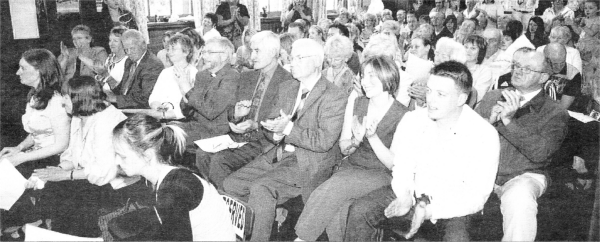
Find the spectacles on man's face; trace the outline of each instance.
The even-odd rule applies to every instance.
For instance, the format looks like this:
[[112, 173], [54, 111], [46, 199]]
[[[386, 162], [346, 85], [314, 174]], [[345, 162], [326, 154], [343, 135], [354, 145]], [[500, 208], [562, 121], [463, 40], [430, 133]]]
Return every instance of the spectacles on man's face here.
[[512, 68], [513, 72], [518, 70], [522, 72], [524, 74], [530, 74], [535, 72], [536, 73], [540, 73], [540, 74], [544, 73], [543, 71], [539, 71], [533, 70], [527, 67], [521, 65], [515, 62], [512, 64]]
[[223, 51], [215, 51], [203, 50], [202, 49], [201, 54], [205, 55], [203, 54], [207, 54], [222, 53], [226, 53]]
[[554, 66], [561, 66], [566, 63], [565, 61], [557, 62], [552, 61], [551, 59], [546, 59], [546, 62], [551, 65]]
[[315, 56], [313, 55], [310, 55], [306, 56], [292, 56], [291, 58], [291, 62], [297, 61], [310, 57]]

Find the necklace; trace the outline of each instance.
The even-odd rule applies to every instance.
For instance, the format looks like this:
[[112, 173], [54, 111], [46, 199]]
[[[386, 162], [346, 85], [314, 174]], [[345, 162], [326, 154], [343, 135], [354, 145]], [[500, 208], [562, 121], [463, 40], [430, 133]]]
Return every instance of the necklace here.
[[185, 74], [188, 67], [189, 67], [189, 62], [185, 67], [180, 69], [176, 66], [174, 64], [173, 68], [174, 66], [174, 72], [175, 76], [179, 79], [180, 78]]

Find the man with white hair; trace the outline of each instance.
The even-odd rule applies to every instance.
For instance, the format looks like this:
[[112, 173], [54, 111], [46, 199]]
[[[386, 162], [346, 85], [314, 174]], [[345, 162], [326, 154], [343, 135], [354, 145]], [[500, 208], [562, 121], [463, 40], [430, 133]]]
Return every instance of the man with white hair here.
[[566, 134], [569, 116], [566, 110], [544, 93], [542, 86], [549, 77], [546, 62], [543, 54], [532, 49], [524, 47], [517, 50], [514, 54], [512, 61], [512, 72], [511, 83], [514, 88], [499, 90], [493, 90], [487, 93], [476, 109], [479, 114], [496, 128], [500, 137], [500, 157], [497, 176], [494, 191], [501, 200], [500, 206], [503, 217], [503, 241], [534, 241], [537, 233], [537, 218], [538, 206], [537, 199], [545, 192], [548, 185], [547, 175], [547, 166], [550, 162], [552, 156], [559, 148]]
[[499, 47], [502, 40], [502, 32], [498, 29], [487, 29], [483, 31], [482, 36], [486, 41], [487, 45], [486, 55], [483, 64], [486, 64], [494, 62], [499, 54], [500, 54]]
[[250, 60], [253, 64], [254, 70], [242, 72], [239, 83], [240, 87], [237, 96], [235, 107], [230, 107], [229, 123], [230, 130], [229, 136], [237, 142], [248, 142], [243, 146], [233, 149], [226, 149], [211, 155], [200, 150], [196, 153], [196, 163], [200, 170], [208, 172], [208, 177], [217, 188], [222, 188], [223, 180], [229, 175], [247, 164], [262, 153], [263, 147], [269, 143], [263, 138], [259, 128], [258, 121], [264, 121], [273, 110], [279, 90], [279, 85], [284, 81], [293, 79], [291, 74], [278, 64], [278, 56], [280, 52], [280, 41], [278, 36], [270, 31], [263, 31], [254, 35], [250, 42], [251, 53]]
[[199, 71], [196, 75], [193, 87], [182, 88], [182, 90], [189, 90], [184, 96], [181, 103], [181, 109], [183, 114], [188, 118], [188, 122], [182, 123], [182, 127], [188, 135], [187, 140], [188, 144], [193, 145], [193, 141], [204, 139], [226, 134], [229, 130], [226, 108], [235, 105], [237, 92], [240, 74], [230, 65], [234, 49], [233, 45], [226, 37], [215, 37], [207, 41], [202, 52], [202, 58], [204, 62], [203, 71]]
[[341, 132], [345, 106], [348, 99], [344, 91], [322, 76], [321, 71], [324, 58], [323, 46], [311, 39], [301, 39], [294, 42], [291, 53], [291, 68], [294, 79], [283, 82], [279, 88], [278, 100], [271, 114], [265, 121], [261, 121], [265, 137], [271, 142], [270, 146], [264, 148], [265, 152], [247, 165], [226, 178], [223, 186], [226, 193], [248, 202], [255, 212], [255, 221], [251, 241], [269, 241], [276, 212], [276, 206], [300, 195], [305, 202], [313, 190], [330, 177], [340, 152], [337, 142]]
[[[582, 71], [582, 62], [580, 54], [578, 50], [574, 48], [567, 45], [567, 44], [571, 38], [571, 32], [569, 28], [565, 26], [555, 26], [551, 31], [549, 37], [550, 43], [560, 43], [566, 47], [566, 63], [576, 68], [580, 74]], [[547, 45], [544, 45], [537, 48], [537, 52], [538, 51], [543, 53]]]
[[153, 90], [159, 75], [163, 68], [161, 61], [152, 53], [147, 48], [147, 44], [141, 32], [137, 30], [126, 30], [121, 37], [121, 41], [128, 58], [125, 64], [125, 70], [122, 79], [118, 82], [107, 73], [99, 73], [99, 76], [105, 75], [104, 78], [99, 77], [103, 83], [107, 83], [112, 91], [106, 92], [108, 101], [114, 104], [121, 109], [150, 109], [148, 100]]

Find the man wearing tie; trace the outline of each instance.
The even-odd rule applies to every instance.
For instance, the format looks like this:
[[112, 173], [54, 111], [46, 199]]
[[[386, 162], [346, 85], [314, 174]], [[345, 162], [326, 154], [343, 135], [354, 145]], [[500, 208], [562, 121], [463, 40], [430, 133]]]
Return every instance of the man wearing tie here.
[[217, 188], [222, 188], [223, 180], [229, 175], [247, 164], [263, 152], [263, 146], [269, 144], [260, 130], [258, 122], [265, 120], [273, 110], [275, 106], [280, 84], [293, 78], [291, 74], [278, 64], [278, 58], [280, 51], [280, 41], [278, 36], [270, 31], [263, 31], [254, 35], [250, 41], [251, 53], [251, 60], [255, 70], [245, 72], [240, 75], [238, 101], [235, 105], [234, 112], [230, 112], [229, 119], [230, 135], [236, 142], [249, 142], [243, 146], [235, 149], [226, 149], [212, 155], [200, 150], [196, 152], [197, 164], [200, 170], [208, 173], [208, 177]]
[[548, 80], [547, 65], [543, 54], [530, 48], [525, 47], [516, 51], [513, 57], [512, 75], [511, 82], [515, 89], [494, 90], [486, 94], [476, 110], [483, 117], [495, 126], [500, 135], [500, 142], [501, 148], [498, 174], [494, 191], [501, 200], [501, 209], [503, 216], [503, 241], [532, 241], [536, 238], [537, 226], [537, 200], [545, 191], [548, 184], [546, 168], [550, 161], [553, 154], [557, 151], [567, 132], [567, 123], [569, 116], [565, 109], [546, 95], [542, 89], [542, 85]]
[[122, 78], [120, 82], [110, 77], [108, 73], [104, 73], [107, 77], [103, 79], [103, 86], [105, 82], [109, 85], [112, 92], [106, 92], [108, 101], [115, 104], [120, 109], [150, 109], [148, 101], [159, 75], [163, 68], [162, 63], [154, 54], [147, 50], [147, 45], [145, 40], [140, 32], [136, 30], [126, 30], [121, 37], [121, 39], [124, 49], [128, 57], [125, 64], [125, 70]]
[[341, 132], [344, 110], [347, 100], [345, 92], [324, 78], [320, 73], [324, 58], [324, 51], [322, 46], [312, 39], [300, 39], [293, 43], [291, 68], [293, 76], [296, 80], [289, 80], [282, 83], [279, 88], [278, 102], [267, 120], [260, 123], [265, 130], [265, 136], [272, 144], [265, 148], [265, 152], [247, 165], [226, 178], [223, 185], [225, 192], [248, 202], [255, 212], [255, 221], [251, 241], [268, 241], [271, 234], [271, 230], [275, 217], [276, 206], [300, 195], [306, 201], [312, 190], [330, 177], [337, 157], [340, 153], [337, 143]]

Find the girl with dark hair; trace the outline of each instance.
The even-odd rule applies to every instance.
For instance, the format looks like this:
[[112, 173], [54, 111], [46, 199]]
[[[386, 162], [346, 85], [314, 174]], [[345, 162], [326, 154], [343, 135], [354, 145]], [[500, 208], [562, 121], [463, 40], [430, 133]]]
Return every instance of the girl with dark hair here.
[[468, 68], [472, 75], [473, 81], [472, 87], [477, 91], [477, 102], [481, 101], [484, 95], [492, 88], [493, 82], [493, 78], [491, 70], [485, 65], [481, 65], [486, 55], [487, 47], [487, 43], [484, 38], [478, 35], [472, 35], [466, 38], [464, 45], [466, 50], [467, 60], [465, 64]]
[[[100, 85], [93, 77], [85, 76], [72, 78], [62, 88], [64, 110], [72, 116], [69, 147], [61, 155], [59, 165], [35, 170], [31, 177], [36, 177], [45, 183], [39, 204], [43, 216], [52, 220], [52, 230], [72, 235], [87, 237], [97, 237], [101, 235], [98, 226], [98, 211], [103, 205], [110, 204], [109, 194], [127, 183], [121, 178], [117, 178], [116, 157], [112, 143], [112, 129], [120, 122], [126, 119], [125, 115], [105, 100], [106, 96]], [[109, 182], [113, 187], [107, 185]]]
[[58, 164], [58, 155], [66, 149], [69, 143], [69, 131], [70, 119], [62, 107], [62, 98], [60, 94], [60, 89], [63, 79], [59, 64], [53, 54], [45, 49], [34, 49], [24, 52], [19, 63], [19, 69], [16, 74], [20, 77], [21, 83], [32, 87], [28, 95], [29, 101], [26, 108], [26, 112], [22, 118], [24, 128], [29, 134], [25, 140], [15, 147], [5, 147], [0, 152], [0, 158], [7, 159], [22, 172], [25, 177], [29, 177], [34, 169]]
[[176, 167], [173, 163], [173, 159], [184, 152], [186, 145], [186, 134], [180, 127], [171, 124], [163, 125], [156, 119], [152, 117], [138, 114], [116, 126], [113, 132], [113, 140], [119, 160], [119, 167], [129, 176], [141, 176], [151, 183], [154, 191], [153, 197], [156, 216], [150, 221], [144, 221], [157, 226], [155, 237], [146, 239], [155, 240], [220, 241], [235, 241], [236, 237], [231, 222], [229, 210], [221, 195], [217, 191], [209, 182], [187, 169]]
[[543, 20], [540, 17], [536, 16], [531, 18], [527, 27], [526, 36], [529, 40], [535, 47], [536, 48], [540, 47], [540, 46], [548, 44], [548, 40], [545, 33], [545, 29]]
[[315, 241], [325, 230], [330, 241], [342, 241], [345, 229], [348, 210], [354, 199], [359, 198], [377, 189], [391, 184], [391, 170], [393, 159], [393, 154], [389, 149], [397, 126], [408, 109], [397, 101], [394, 96], [400, 83], [400, 77], [399, 70], [394, 60], [388, 57], [377, 56], [366, 60], [362, 65], [363, 78], [361, 82], [365, 95], [357, 98], [349, 102], [346, 108], [343, 127], [339, 143], [342, 154], [348, 157], [341, 161], [339, 169], [326, 181], [314, 190], [309, 198], [296, 226], [296, 233], [301, 240], [308, 241]]
[[458, 27], [457, 22], [457, 18], [453, 15], [448, 15], [445, 20], [444, 23], [444, 28], [448, 29], [448, 31], [453, 35], [449, 37], [451, 38], [455, 37], [454, 36], [454, 34]]
[[[25, 178], [29, 178], [35, 169], [43, 168], [47, 166], [55, 166], [59, 164], [59, 154], [65, 150], [69, 143], [69, 127], [71, 120], [62, 106], [62, 98], [60, 94], [60, 88], [63, 78], [59, 63], [51, 52], [45, 49], [32, 49], [23, 53], [19, 63], [19, 69], [16, 74], [20, 77], [21, 83], [31, 87], [25, 113], [22, 117], [23, 126], [28, 135], [22, 142], [15, 147], [4, 147], [0, 152], [0, 160], [8, 160]], [[39, 198], [34, 194], [27, 192], [12, 206], [10, 211], [3, 211], [2, 216], [3, 233], [16, 233], [23, 224], [38, 221], [37, 225], [42, 223], [38, 214], [33, 214], [33, 205], [29, 197]]]

